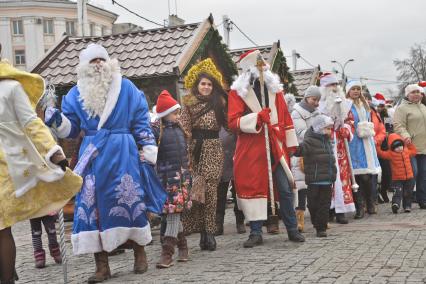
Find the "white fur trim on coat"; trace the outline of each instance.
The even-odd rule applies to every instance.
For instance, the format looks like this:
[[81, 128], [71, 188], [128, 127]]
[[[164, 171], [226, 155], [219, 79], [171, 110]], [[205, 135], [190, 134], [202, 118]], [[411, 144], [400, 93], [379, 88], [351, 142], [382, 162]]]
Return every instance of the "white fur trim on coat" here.
[[[255, 66], [248, 71], [245, 72], [238, 76], [232, 85], [231, 89], [236, 91], [239, 96], [243, 98], [247, 95], [250, 85], [250, 80], [253, 74], [254, 78], [259, 78], [259, 72]], [[283, 86], [280, 82], [279, 76], [275, 74], [268, 68], [264, 68], [264, 81], [268, 89], [268, 91], [275, 94], [276, 93], [283, 91]]]
[[242, 116], [239, 120], [239, 127], [242, 132], [255, 134], [260, 133], [261, 129], [257, 130], [256, 127], [257, 126], [258, 114], [256, 113], [249, 113], [249, 114]]
[[112, 81], [107, 95], [107, 99], [104, 110], [103, 110], [97, 129], [101, 129], [111, 114], [115, 107], [121, 90], [122, 76], [119, 72], [115, 72], [112, 77]]
[[372, 122], [366, 121], [362, 121], [357, 124], [357, 134], [360, 138], [364, 138], [373, 137], [375, 134], [374, 128], [374, 124]]
[[45, 160], [48, 166], [52, 168], [52, 169], [56, 169], [60, 168], [59, 166], [51, 162], [51, 158], [55, 153], [59, 151], [65, 156], [63, 151], [61, 147], [59, 145], [55, 145], [55, 146], [51, 148], [45, 156]]
[[147, 161], [150, 163], [155, 165], [157, 160], [158, 147], [153, 145], [146, 145], [145, 147], [144, 145], [140, 154], [142, 156], [140, 157], [141, 161]]
[[61, 125], [56, 129], [56, 135], [60, 138], [66, 138], [70, 135], [72, 128], [71, 122], [70, 121], [66, 116], [61, 113], [62, 121]]
[[353, 135], [351, 126], [345, 123], [342, 127], [346, 128], [349, 132], [350, 136], [348, 140], [348, 142], [352, 141], [353, 137], [354, 137]]
[[141, 228], [135, 228], [119, 227], [113, 228], [100, 232], [98, 230], [81, 232], [77, 234], [72, 234], [71, 239], [73, 247], [73, 253], [76, 255], [81, 254], [94, 253], [104, 251], [110, 252], [119, 246], [123, 244], [128, 240], [132, 240], [142, 246], [147, 245], [152, 239], [150, 226], [149, 224]]
[[289, 129], [285, 131], [286, 139], [286, 146], [289, 147], [295, 147], [299, 145], [298, 142], [297, 136], [295, 130], [296, 129]]
[[239, 198], [237, 195], [237, 200], [238, 208], [243, 211], [244, 215], [246, 221], [256, 221], [267, 220], [267, 198], [261, 198], [263, 197], [257, 198], [253, 198], [247, 199]]

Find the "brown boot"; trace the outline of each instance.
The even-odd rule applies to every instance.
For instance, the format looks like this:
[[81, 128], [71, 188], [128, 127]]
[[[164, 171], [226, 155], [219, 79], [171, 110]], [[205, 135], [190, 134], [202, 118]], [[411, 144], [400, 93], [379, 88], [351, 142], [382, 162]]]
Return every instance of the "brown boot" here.
[[268, 216], [267, 225], [267, 233], [272, 234], [279, 234], [279, 220], [278, 216], [274, 215], [275, 216], [272, 215]]
[[162, 250], [160, 258], [160, 260], [155, 267], [160, 268], [168, 268], [172, 266], [173, 265], [173, 261], [172, 257], [174, 253], [176, 244], [177, 244], [177, 239], [173, 237], [165, 236], [163, 245], [162, 246]]
[[304, 213], [306, 213], [302, 210], [296, 210], [297, 226], [299, 232], [303, 232], [304, 230]]
[[244, 222], [237, 222], [236, 225], [237, 232], [238, 234], [242, 234], [246, 233], [246, 230]]
[[94, 254], [95, 258], [96, 266], [96, 270], [95, 274], [88, 279], [88, 283], [100, 283], [110, 278], [111, 278], [111, 274], [108, 262], [108, 253], [104, 251], [97, 253]]
[[144, 250], [144, 246], [139, 245], [135, 243], [133, 244], [134, 256], [134, 273], [137, 274], [141, 274], [146, 272], [148, 268], [147, 259], [147, 258], [146, 254]]
[[178, 262], [187, 262], [189, 259], [189, 254], [188, 250], [187, 241], [183, 232], [179, 233], [178, 234], [177, 244], [178, 250]]

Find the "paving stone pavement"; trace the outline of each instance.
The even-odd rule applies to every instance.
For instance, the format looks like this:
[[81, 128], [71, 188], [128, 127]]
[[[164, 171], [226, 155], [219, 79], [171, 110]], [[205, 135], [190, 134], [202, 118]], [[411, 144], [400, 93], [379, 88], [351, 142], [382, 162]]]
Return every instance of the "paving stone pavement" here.
[[[379, 205], [379, 214], [368, 216], [362, 220], [351, 220], [348, 225], [331, 224], [328, 238], [316, 238], [308, 216], [306, 220], [306, 243], [298, 244], [289, 242], [281, 224], [281, 233], [277, 235], [264, 234], [264, 245], [250, 249], [245, 249], [241, 246], [249, 234], [236, 235], [232, 209], [227, 209], [225, 224], [225, 234], [217, 238], [217, 251], [211, 252], [200, 251], [198, 246], [199, 236], [194, 234], [188, 237], [191, 261], [187, 263], [176, 263], [172, 268], [159, 270], [154, 267], [160, 253], [159, 230], [153, 230], [154, 243], [146, 248], [150, 268], [145, 274], [136, 275], [131, 272], [133, 265], [133, 251], [110, 257], [110, 265], [113, 277], [105, 283], [242, 283], [414, 283], [426, 283], [426, 255], [425, 251], [426, 241], [426, 210], [420, 210], [415, 204], [412, 213], [391, 214], [390, 204]], [[17, 269], [20, 279], [17, 283], [62, 283], [62, 268], [47, 256], [47, 267], [43, 269], [34, 268], [29, 222], [22, 222], [13, 228], [17, 249]], [[68, 272], [69, 283], [84, 283], [94, 270], [93, 255], [71, 256], [69, 257]], [[71, 223], [67, 223], [67, 240], [68, 254], [72, 254], [69, 233]], [[43, 242], [47, 248], [47, 239]]]

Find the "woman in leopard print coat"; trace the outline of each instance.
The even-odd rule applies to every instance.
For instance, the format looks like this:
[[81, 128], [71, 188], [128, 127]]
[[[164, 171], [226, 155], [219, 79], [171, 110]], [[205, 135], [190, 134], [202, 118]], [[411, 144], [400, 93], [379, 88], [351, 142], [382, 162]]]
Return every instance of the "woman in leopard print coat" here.
[[184, 97], [181, 121], [184, 130], [190, 138], [189, 139], [190, 154], [193, 180], [200, 174], [205, 181], [205, 204], [194, 202], [191, 210], [184, 213], [183, 218], [184, 229], [186, 233], [200, 232], [200, 248], [203, 250], [208, 250], [212, 251], [216, 249], [216, 242], [214, 236], [216, 228], [217, 186], [220, 180], [223, 164], [223, 150], [221, 142], [219, 138], [219, 131], [222, 125], [226, 127], [226, 103], [225, 98], [226, 94], [218, 81], [212, 75], [205, 73], [199, 73], [198, 77], [193, 85], [191, 89], [191, 94]]

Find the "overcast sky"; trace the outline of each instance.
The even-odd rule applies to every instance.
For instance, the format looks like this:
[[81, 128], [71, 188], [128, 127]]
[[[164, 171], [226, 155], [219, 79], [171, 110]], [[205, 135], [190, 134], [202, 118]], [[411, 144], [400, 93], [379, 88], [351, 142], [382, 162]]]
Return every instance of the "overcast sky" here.
[[[148, 18], [161, 23], [168, 17], [168, 5], [170, 1], [171, 13], [175, 14], [175, 1], [177, 5], [177, 15], [189, 23], [202, 21], [212, 12], [216, 24], [222, 23], [222, 16], [226, 14], [258, 45], [268, 45], [279, 39], [286, 56], [294, 49], [314, 65], [320, 64], [322, 70], [331, 70], [335, 66], [329, 62], [335, 59], [343, 64], [347, 59], [354, 58], [354, 62], [348, 64], [345, 71], [348, 76], [389, 80], [396, 81], [396, 71], [393, 64], [393, 59], [407, 57], [409, 49], [413, 44], [426, 42], [426, 0], [320, 0], [263, 0], [154, 0], [116, 0], [121, 4]], [[93, 0], [89, 2], [121, 15], [116, 22], [131, 22], [147, 28], [155, 28], [156, 26], [141, 19], [114, 5], [108, 0]], [[231, 33], [231, 49], [254, 46], [235, 29]], [[375, 81], [367, 81], [368, 86], [372, 92], [383, 91], [387, 88], [396, 88], [391, 84], [382, 84]], [[304, 61], [298, 60], [298, 69], [310, 68]], [[219, 31], [223, 33], [223, 26], [218, 26]], [[288, 65], [291, 66], [291, 58], [287, 58]]]

